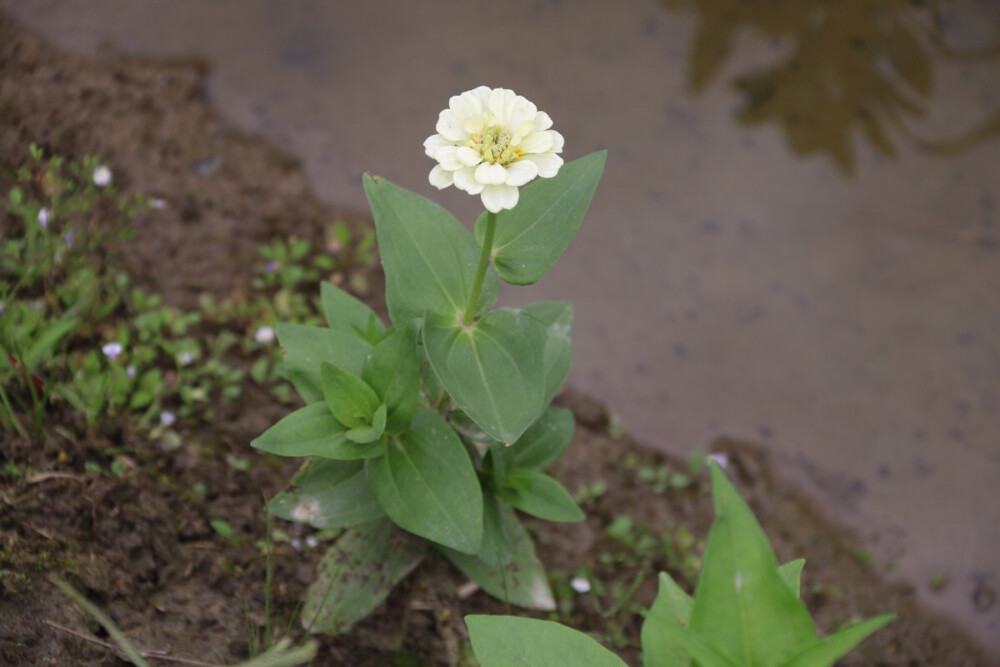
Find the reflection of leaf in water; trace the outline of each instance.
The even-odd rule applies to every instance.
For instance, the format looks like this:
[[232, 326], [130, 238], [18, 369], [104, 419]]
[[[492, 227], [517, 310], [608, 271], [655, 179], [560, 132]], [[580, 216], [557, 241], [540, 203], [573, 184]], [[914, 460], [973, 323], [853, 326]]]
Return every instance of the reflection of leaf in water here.
[[[843, 171], [850, 172], [854, 164], [853, 135], [857, 129], [880, 153], [892, 157], [897, 151], [886, 126], [902, 124], [905, 116], [920, 116], [933, 89], [931, 59], [919, 40], [911, 31], [906, 15], [912, 5], [905, 0], [888, 0], [877, 4], [864, 0], [808, 3], [801, 0], [777, 0], [750, 2], [743, 0], [701, 0], [689, 5], [701, 18], [689, 61], [689, 81], [692, 89], [699, 92], [718, 74], [740, 28], [751, 28], [770, 37], [791, 42], [791, 54], [772, 65], [737, 77], [734, 84], [746, 99], [737, 117], [751, 126], [774, 122], [782, 126], [791, 149], [800, 156], [818, 152], [829, 154]], [[664, 0], [667, 7], [678, 7], [678, 0]]]

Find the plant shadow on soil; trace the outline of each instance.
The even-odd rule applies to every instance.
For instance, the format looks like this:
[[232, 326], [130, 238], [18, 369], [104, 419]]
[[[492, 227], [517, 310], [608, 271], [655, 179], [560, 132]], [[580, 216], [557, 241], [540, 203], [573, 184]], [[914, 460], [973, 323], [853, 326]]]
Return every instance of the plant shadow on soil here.
[[[89, 430], [69, 413], [56, 411], [42, 446], [2, 433], [0, 458], [26, 474], [0, 476], [0, 664], [122, 664], [104, 631], [49, 584], [44, 573], [58, 572], [107, 613], [142, 650], [223, 664], [247, 657], [252, 635], [265, 627], [265, 555], [259, 544], [268, 530], [262, 504], [289, 480], [297, 463], [258, 454], [247, 443], [288, 411], [263, 390], [249, 384], [239, 404], [221, 408], [213, 425], [182, 431], [183, 446], [167, 453], [125, 422], [106, 421]], [[230, 127], [207, 107], [202, 96], [206, 68], [198, 62], [147, 62], [108, 55], [97, 60], [61, 53], [0, 15], [0, 192], [7, 192], [33, 141], [50, 153], [75, 158], [94, 153], [111, 166], [122, 193], [140, 191], [166, 201], [165, 209], [147, 212], [135, 224], [135, 238], [124, 247], [124, 262], [137, 283], [179, 307], [195, 307], [202, 292], [221, 299], [247, 293], [258, 244], [292, 233], [323, 243], [323, 229], [337, 218], [357, 227], [370, 224], [363, 213], [330, 209], [313, 199], [299, 165], [273, 148]], [[602, 484], [606, 490], [584, 504], [588, 519], [580, 524], [529, 523], [545, 566], [562, 577], [561, 621], [606, 640], [631, 664], [639, 664], [638, 641], [641, 618], [637, 613], [606, 615], [615, 586], [634, 591], [635, 609], [652, 604], [659, 569], [668, 569], [689, 586], [681, 559], [660, 548], [640, 557], [605, 529], [625, 514], [651, 535], [677, 536], [683, 525], [695, 539], [682, 548], [696, 558], [713, 516], [705, 473], [684, 488], [663, 491], [638, 471], [686, 468], [623, 435], [612, 437], [605, 408], [569, 389], [556, 401], [574, 411], [578, 424], [575, 440], [553, 473], [575, 494]], [[855, 539], [827, 523], [808, 501], [770, 474], [766, 457], [751, 445], [721, 440], [712, 449], [728, 454], [730, 475], [771, 538], [780, 561], [806, 557], [802, 595], [823, 634], [846, 621], [893, 610], [899, 617], [840, 663], [847, 665], [980, 665], [989, 662], [957, 629], [922, 612], [906, 587], [885, 585], [859, 558]], [[508, 613], [505, 604], [464, 588], [465, 580], [443, 559], [429, 559], [375, 613], [344, 636], [322, 638], [317, 665], [454, 664], [467, 655], [466, 613]], [[321, 549], [301, 549], [275, 542], [271, 556], [274, 627], [285, 627], [314, 572]], [[378, 267], [362, 266], [359, 296], [384, 316]], [[583, 569], [604, 586], [605, 596], [571, 593], [566, 580]], [[87, 461], [107, 470], [115, 447], [130, 463], [122, 476], [88, 472]], [[228, 523], [235, 535], [225, 539], [210, 526], [216, 518]], [[245, 471], [230, 466], [227, 454], [251, 459]]]

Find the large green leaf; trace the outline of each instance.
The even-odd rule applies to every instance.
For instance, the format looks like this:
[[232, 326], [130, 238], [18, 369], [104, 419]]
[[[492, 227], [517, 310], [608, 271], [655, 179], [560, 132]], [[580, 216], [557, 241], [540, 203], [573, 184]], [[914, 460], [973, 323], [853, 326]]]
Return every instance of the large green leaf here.
[[659, 578], [659, 589], [658, 594], [643, 623], [641, 633], [643, 666], [648, 667], [686, 667], [690, 662], [687, 651], [681, 643], [673, 640], [663, 627], [686, 628], [689, 622], [693, 600], [666, 572], [661, 572]]
[[320, 401], [324, 399], [320, 369], [320, 362], [327, 361], [352, 374], [360, 375], [362, 366], [371, 346], [355, 334], [321, 327], [282, 323], [276, 327], [276, 334], [285, 352], [283, 364], [285, 376], [291, 381], [305, 403]]
[[335, 330], [356, 334], [367, 340], [368, 333], [372, 332], [380, 334], [384, 331], [384, 326], [375, 313], [367, 305], [338, 287], [327, 281], [322, 281], [321, 286], [321, 304], [324, 316], [330, 328]]
[[479, 552], [474, 556], [440, 546], [436, 546], [448, 559], [485, 592], [499, 599], [527, 608], [543, 610], [555, 610], [555, 603], [544, 568], [536, 555], [534, 545], [529, 534], [519, 522], [513, 509], [490, 493], [484, 500], [483, 537]]
[[572, 302], [538, 302], [521, 308], [524, 312], [538, 320], [546, 328], [546, 341], [543, 356], [546, 380], [546, 396], [544, 401], [547, 405], [561, 388], [569, 374], [573, 358], [573, 352], [570, 338], [574, 312]]
[[822, 639], [810, 648], [790, 661], [785, 663], [786, 667], [828, 667], [845, 655], [858, 644], [874, 632], [888, 623], [896, 616], [891, 613], [887, 613], [847, 627], [834, 634]]
[[319, 563], [316, 579], [307, 590], [301, 616], [302, 626], [316, 633], [338, 634], [347, 632], [355, 622], [364, 618], [383, 602], [393, 587], [420, 564], [427, 545], [422, 541], [399, 530], [388, 519], [379, 519], [347, 529], [327, 552]]
[[364, 365], [362, 378], [375, 392], [388, 409], [386, 431], [392, 435], [400, 434], [409, 428], [418, 403], [420, 384], [420, 360], [417, 354], [415, 335], [410, 327], [402, 327], [397, 329], [375, 345]]
[[267, 511], [277, 517], [308, 524], [319, 529], [328, 529], [348, 527], [383, 517], [384, 513], [369, 491], [363, 463], [359, 461], [342, 461], [314, 458], [307, 461], [292, 480], [289, 489], [278, 494], [267, 504]]
[[[434, 202], [397, 186], [382, 178], [365, 175], [364, 186], [375, 221], [379, 250], [386, 277], [386, 299], [391, 319], [396, 326], [430, 312], [455, 320], [461, 319], [470, 296], [479, 258], [479, 248], [469, 232], [454, 216]], [[476, 315], [489, 308], [496, 300], [498, 287], [495, 273], [491, 268], [483, 284], [476, 310]]]
[[545, 343], [545, 331], [538, 321], [519, 310], [499, 309], [488, 313], [468, 327], [431, 317], [424, 323], [423, 334], [425, 353], [437, 377], [455, 403], [489, 435], [505, 442], [515, 442], [545, 409], [545, 378], [542, 360]]
[[782, 577], [769, 542], [749, 508], [726, 478], [718, 464], [712, 462], [711, 467], [716, 517], [707, 540], [702, 569], [691, 614], [690, 629], [710, 642], [717, 650], [743, 664], [778, 665], [815, 643], [817, 636], [808, 612]]
[[457, 435], [440, 415], [427, 409], [416, 413], [410, 430], [397, 437], [389, 438], [386, 456], [368, 461], [367, 470], [370, 490], [388, 516], [404, 529], [433, 541], [466, 553], [475, 553], [479, 550], [482, 536], [483, 503], [481, 487], [466, 449]]
[[575, 428], [575, 420], [572, 411], [551, 405], [536, 422], [532, 424], [512, 446], [492, 450], [495, 457], [504, 459], [506, 469], [521, 468], [540, 471], [545, 469], [562, 455], [571, 442]]
[[476, 658], [483, 667], [577, 666], [596, 667], [626, 667], [620, 658], [586, 634], [552, 621], [510, 616], [468, 615], [465, 619]]
[[504, 486], [497, 493], [503, 500], [520, 511], [545, 520], [557, 522], [578, 522], [584, 520], [585, 516], [570, 494], [557, 480], [536, 470], [517, 468], [507, 474]]
[[350, 429], [371, 424], [372, 416], [381, 403], [374, 390], [362, 379], [326, 361], [320, 363], [321, 379], [324, 397], [330, 411], [339, 422]]
[[[518, 204], [512, 209], [499, 211], [493, 248], [494, 264], [499, 276], [508, 283], [522, 285], [533, 284], [552, 267], [565, 250], [576, 233], [588, 208], [604, 167], [606, 151], [599, 151], [564, 165], [554, 178], [539, 179], [521, 191]], [[485, 239], [486, 213], [478, 219], [475, 230], [477, 243], [482, 244]]]
[[306, 406], [288, 415], [251, 442], [251, 446], [276, 455], [292, 457], [318, 456], [333, 459], [346, 460], [368, 458], [382, 455], [385, 451], [385, 440], [362, 444], [347, 440], [345, 427], [334, 418], [325, 402], [320, 401]]

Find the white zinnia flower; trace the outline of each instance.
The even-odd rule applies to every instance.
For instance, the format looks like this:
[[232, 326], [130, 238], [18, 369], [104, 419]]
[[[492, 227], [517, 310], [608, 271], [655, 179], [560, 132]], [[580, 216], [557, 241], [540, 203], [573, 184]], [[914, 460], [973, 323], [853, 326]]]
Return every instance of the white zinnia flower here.
[[441, 111], [436, 127], [437, 133], [424, 141], [425, 153], [439, 162], [429, 174], [430, 183], [440, 189], [453, 185], [472, 195], [480, 194], [485, 208], [494, 213], [514, 207], [518, 201], [518, 188], [538, 176], [547, 178], [555, 176], [564, 161], [558, 154], [562, 151], [564, 140], [561, 134], [551, 129], [552, 119], [526, 99], [508, 89], [480, 87], [449, 99], [449, 108]]

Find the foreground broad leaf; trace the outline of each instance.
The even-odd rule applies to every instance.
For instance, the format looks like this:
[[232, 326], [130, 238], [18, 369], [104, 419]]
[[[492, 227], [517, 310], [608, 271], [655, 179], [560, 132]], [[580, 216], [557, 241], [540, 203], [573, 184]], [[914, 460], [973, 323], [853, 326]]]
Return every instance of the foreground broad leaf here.
[[345, 427], [335, 419], [326, 403], [321, 400], [304, 407], [288, 415], [251, 442], [252, 447], [280, 456], [295, 457], [317, 456], [331, 459], [346, 460], [369, 458], [382, 455], [385, 450], [385, 440], [368, 443], [358, 443], [350, 441], [347, 437]]
[[423, 327], [423, 338], [426, 355], [438, 379], [456, 404], [490, 436], [508, 443], [515, 442], [545, 409], [545, 379], [543, 363], [545, 331], [538, 321], [518, 310], [500, 309], [489, 313], [468, 327], [438, 318], [428, 318]]
[[308, 460], [292, 480], [289, 490], [277, 494], [267, 505], [267, 511], [272, 515], [289, 520], [308, 524], [319, 529], [343, 528], [367, 522], [386, 516], [370, 493], [362, 461], [340, 461], [316, 458]]
[[440, 415], [427, 409], [416, 413], [410, 430], [400, 436], [390, 438], [385, 456], [369, 460], [367, 466], [368, 481], [371, 492], [388, 516], [401, 527], [424, 538], [466, 553], [475, 553], [479, 550], [482, 536], [483, 501], [481, 488], [467, 451], [457, 435]]
[[354, 375], [360, 375], [362, 366], [371, 346], [355, 334], [318, 327], [284, 323], [278, 325], [275, 330], [279, 341], [285, 352], [283, 363], [285, 377], [290, 380], [305, 403], [313, 403], [324, 399], [320, 369], [321, 362], [326, 361]]
[[503, 457], [506, 469], [521, 468], [540, 471], [545, 469], [565, 452], [571, 442], [575, 428], [575, 421], [572, 411], [551, 405], [536, 422], [532, 424], [513, 445], [492, 451], [495, 457]]
[[349, 631], [353, 624], [367, 616], [383, 601], [394, 586], [414, 569], [423, 559], [426, 547], [424, 542], [398, 529], [388, 519], [378, 519], [346, 530], [326, 553], [318, 566], [317, 578], [308, 588], [301, 616], [303, 627], [315, 633], [341, 634]]
[[641, 633], [643, 664], [647, 667], [685, 667], [690, 664], [688, 653], [682, 644], [663, 629], [668, 626], [678, 629], [686, 628], [689, 623], [693, 600], [684, 590], [680, 588], [668, 573], [661, 572], [659, 578], [659, 589], [658, 594], [643, 623]]
[[370, 342], [368, 336], [369, 332], [380, 334], [384, 331], [385, 327], [371, 308], [353, 296], [329, 282], [324, 280], [321, 284], [321, 306], [329, 328], [347, 333], [353, 333]]
[[323, 360], [320, 365], [322, 387], [325, 400], [333, 416], [348, 429], [372, 425], [372, 416], [381, 403], [375, 392], [361, 378]]
[[416, 350], [415, 336], [411, 328], [398, 328], [374, 346], [365, 363], [361, 377], [375, 392], [388, 409], [388, 415], [385, 430], [392, 435], [397, 435], [408, 429], [417, 407], [420, 387], [420, 363]]
[[542, 666], [554, 666], [573, 665], [591, 667], [625, 667], [626, 663], [586, 634], [551, 621], [509, 616], [468, 615], [465, 619], [476, 658], [483, 667]]
[[503, 500], [520, 511], [545, 520], [557, 522], [576, 522], [583, 521], [585, 516], [568, 491], [555, 479], [535, 470], [518, 468], [511, 471], [506, 477], [504, 486], [497, 493]]
[[[479, 248], [472, 236], [452, 214], [432, 201], [397, 186], [382, 178], [365, 175], [364, 186], [375, 221], [379, 251], [386, 278], [386, 300], [392, 322], [399, 326], [430, 311], [452, 319], [460, 319], [469, 299], [478, 261]], [[498, 286], [495, 273], [491, 268], [483, 284], [476, 310], [476, 315], [489, 308], [496, 301]]]
[[[555, 177], [539, 179], [521, 190], [517, 207], [498, 212], [493, 249], [494, 265], [499, 276], [508, 283], [526, 285], [534, 283], [552, 267], [565, 250], [576, 233], [588, 208], [604, 167], [606, 151], [600, 151], [563, 165]], [[481, 245], [484, 241], [487, 216], [484, 212], [477, 221], [475, 229], [477, 242]]]
[[537, 557], [531, 537], [518, 520], [513, 509], [490, 494], [484, 500], [484, 524], [482, 544], [478, 554], [470, 555], [440, 546], [436, 548], [485, 592], [497, 598], [522, 607], [549, 611], [555, 609], [555, 603], [544, 568]]

